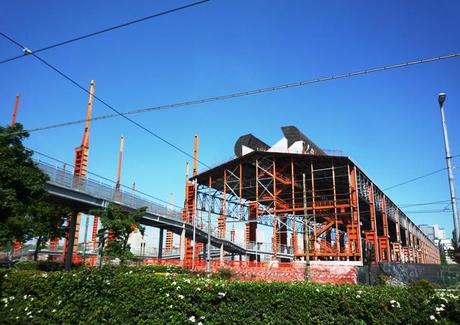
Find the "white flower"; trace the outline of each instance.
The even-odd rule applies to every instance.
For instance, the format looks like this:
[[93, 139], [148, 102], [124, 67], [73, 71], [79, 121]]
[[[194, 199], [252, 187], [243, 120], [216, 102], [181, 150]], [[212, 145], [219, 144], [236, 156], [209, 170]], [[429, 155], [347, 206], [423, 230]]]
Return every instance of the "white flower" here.
[[5, 273], [4, 278], [7, 278], [8, 276], [8, 274], [6, 274]]
[[6, 305], [8, 302], [8, 298], [3, 298], [2, 300]]
[[184, 299], [184, 296], [183, 295], [179, 295], [177, 296], [181, 299]]
[[26, 315], [28, 316], [32, 314], [32, 312], [30, 310]]
[[23, 310], [26, 311], [28, 310], [28, 307], [27, 307]]
[[358, 290], [357, 292], [358, 294], [362, 294], [362, 290]]
[[171, 284], [172, 285], [176, 285], [177, 284], [174, 280]]
[[169, 297], [171, 295], [168, 293], [166, 293], [166, 297]]
[[32, 297], [29, 299], [32, 301], [35, 299]]
[[434, 315], [430, 315], [429, 319], [430, 317], [430, 320], [436, 320], [436, 319]]
[[9, 299], [10, 300], [14, 300], [16, 298], [14, 296], [10, 296]]
[[360, 295], [356, 295], [356, 298], [361, 298], [361, 296]]
[[24, 300], [26, 300], [28, 296], [26, 295], [28, 294], [24, 295]]
[[221, 299], [222, 298], [226, 296], [226, 293], [222, 292], [219, 292], [218, 295]]
[[178, 290], [182, 287], [178, 286], [177, 285], [176, 290]]
[[59, 306], [62, 302], [62, 300], [59, 300], [58, 303]]
[[196, 319], [195, 321], [195, 316], [191, 315], [193, 316], [189, 317], [189, 321], [193, 323], [195, 323]]
[[132, 274], [134, 272], [131, 270], [130, 269], [129, 274]]
[[46, 278], [49, 276], [45, 273], [43, 273], [42, 272], [41, 277]]
[[52, 313], [55, 313], [56, 311], [56, 309], [54, 309], [53, 308]]
[[185, 281], [183, 282], [190, 283], [191, 283], [190, 279], [185, 279]]
[[172, 309], [173, 307], [173, 305], [170, 305], [169, 308]]
[[201, 291], [201, 289], [202, 288], [198, 287], [197, 286], [196, 291]]
[[77, 277], [76, 276], [75, 272], [74, 274], [72, 274], [73, 277]]
[[204, 320], [205, 318], [205, 316], [201, 316], [200, 319]]
[[203, 323], [201, 321], [196, 324], [198, 325], [203, 325]]
[[317, 288], [316, 287], [316, 292], [320, 292], [321, 291]]

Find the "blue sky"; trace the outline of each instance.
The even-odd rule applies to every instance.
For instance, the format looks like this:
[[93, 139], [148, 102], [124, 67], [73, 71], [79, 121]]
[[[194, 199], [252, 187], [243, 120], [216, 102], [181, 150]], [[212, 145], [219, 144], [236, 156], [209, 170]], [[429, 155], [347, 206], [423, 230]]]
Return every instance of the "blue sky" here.
[[[96, 94], [121, 111], [218, 95], [389, 64], [458, 52], [460, 3], [453, 1], [386, 1], [381, 3], [364, 1], [212, 1], [200, 6], [41, 53], [41, 56], [87, 87], [91, 79], [96, 79]], [[295, 125], [322, 147], [345, 151], [382, 189], [446, 166], [437, 97], [439, 91], [447, 92], [446, 111], [453, 154], [460, 154], [460, 58], [451, 60], [308, 86], [280, 92], [134, 116], [131, 117], [180, 147], [192, 152], [194, 133], [200, 135], [200, 160], [212, 165], [233, 155], [233, 144], [240, 135], [251, 132], [269, 144], [281, 138], [280, 126]], [[3, 1], [0, 6], [0, 30], [23, 43], [32, 50], [116, 24], [189, 3], [189, 1], [45, 1]], [[171, 191], [179, 205], [183, 199], [185, 156], [120, 118], [94, 122], [91, 128], [89, 170], [115, 179], [120, 134], [126, 137], [122, 182], [128, 185], [135, 181], [139, 189], [167, 200]], [[0, 65], [0, 124], [8, 124], [16, 92], [20, 92], [22, 101], [18, 119], [27, 129], [85, 117], [87, 95], [31, 57]], [[68, 162], [73, 163], [74, 148], [80, 144], [83, 125], [32, 133], [27, 146]], [[389, 198], [400, 204], [447, 200], [449, 196], [446, 172], [388, 191]], [[448, 213], [410, 214], [415, 223], [438, 223], [451, 233], [453, 217]], [[20, 50], [4, 39], [0, 39], [0, 59], [20, 54]], [[96, 101], [93, 115], [111, 113], [106, 107]], [[445, 205], [423, 207], [418, 210], [442, 209]]]

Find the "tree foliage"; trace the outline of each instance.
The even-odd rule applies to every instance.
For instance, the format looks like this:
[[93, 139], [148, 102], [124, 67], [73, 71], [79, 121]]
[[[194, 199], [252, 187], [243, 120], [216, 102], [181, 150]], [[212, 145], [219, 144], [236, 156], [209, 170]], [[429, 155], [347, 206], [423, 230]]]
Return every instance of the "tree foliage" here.
[[45, 197], [46, 193], [44, 187], [48, 178], [36, 165], [32, 159], [32, 152], [26, 149], [22, 143], [24, 139], [28, 137], [28, 133], [24, 130], [22, 125], [18, 123], [8, 127], [0, 127], [0, 246], [8, 246], [14, 239], [23, 242], [31, 238], [31, 225], [28, 216], [30, 212], [30, 207]]
[[99, 236], [100, 250], [101, 257], [107, 255], [113, 258], [119, 258], [121, 263], [133, 257], [128, 240], [131, 233], [138, 229], [143, 236], [145, 228], [139, 223], [145, 214], [146, 208], [142, 208], [129, 212], [123, 211], [120, 206], [110, 203], [106, 208], [93, 211], [90, 213], [99, 216], [103, 227], [98, 232]]
[[64, 223], [69, 212], [69, 209], [58, 205], [41, 202], [38, 202], [32, 206], [30, 210], [31, 231], [31, 235], [37, 239], [35, 250], [34, 259], [37, 260], [38, 252], [45, 244], [48, 240], [57, 238], [59, 239], [63, 237], [65, 233], [65, 228]]

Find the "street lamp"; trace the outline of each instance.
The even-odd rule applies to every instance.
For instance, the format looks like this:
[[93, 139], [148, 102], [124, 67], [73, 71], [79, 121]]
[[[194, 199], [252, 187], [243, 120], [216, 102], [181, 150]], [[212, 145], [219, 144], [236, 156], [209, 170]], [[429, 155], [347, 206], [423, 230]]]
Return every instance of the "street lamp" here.
[[450, 150], [446, 120], [444, 110], [444, 103], [446, 99], [446, 94], [441, 92], [438, 96], [438, 101], [440, 108], [441, 118], [443, 130], [445, 149], [446, 158], [448, 173], [448, 177], [451, 199], [452, 211], [453, 215], [454, 227], [454, 235], [457, 243], [456, 252], [460, 249], [460, 240], [459, 217], [457, 207], [457, 202], [455, 185], [455, 181], [452, 163], [452, 156]]

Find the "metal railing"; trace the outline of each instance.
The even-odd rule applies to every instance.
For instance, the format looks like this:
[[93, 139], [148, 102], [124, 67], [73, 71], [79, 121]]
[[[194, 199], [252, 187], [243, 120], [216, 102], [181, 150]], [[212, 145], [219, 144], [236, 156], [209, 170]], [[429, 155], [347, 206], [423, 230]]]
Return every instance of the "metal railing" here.
[[159, 215], [182, 221], [182, 214], [179, 209], [169, 206], [163, 205], [145, 198], [140, 195], [123, 191], [116, 191], [114, 187], [98, 181], [85, 177], [74, 176], [72, 173], [61, 168], [41, 161], [37, 161], [37, 166], [49, 176], [49, 183], [80, 192], [91, 195], [97, 198], [116, 203], [135, 209], [146, 207], [148, 212], [152, 214]]

